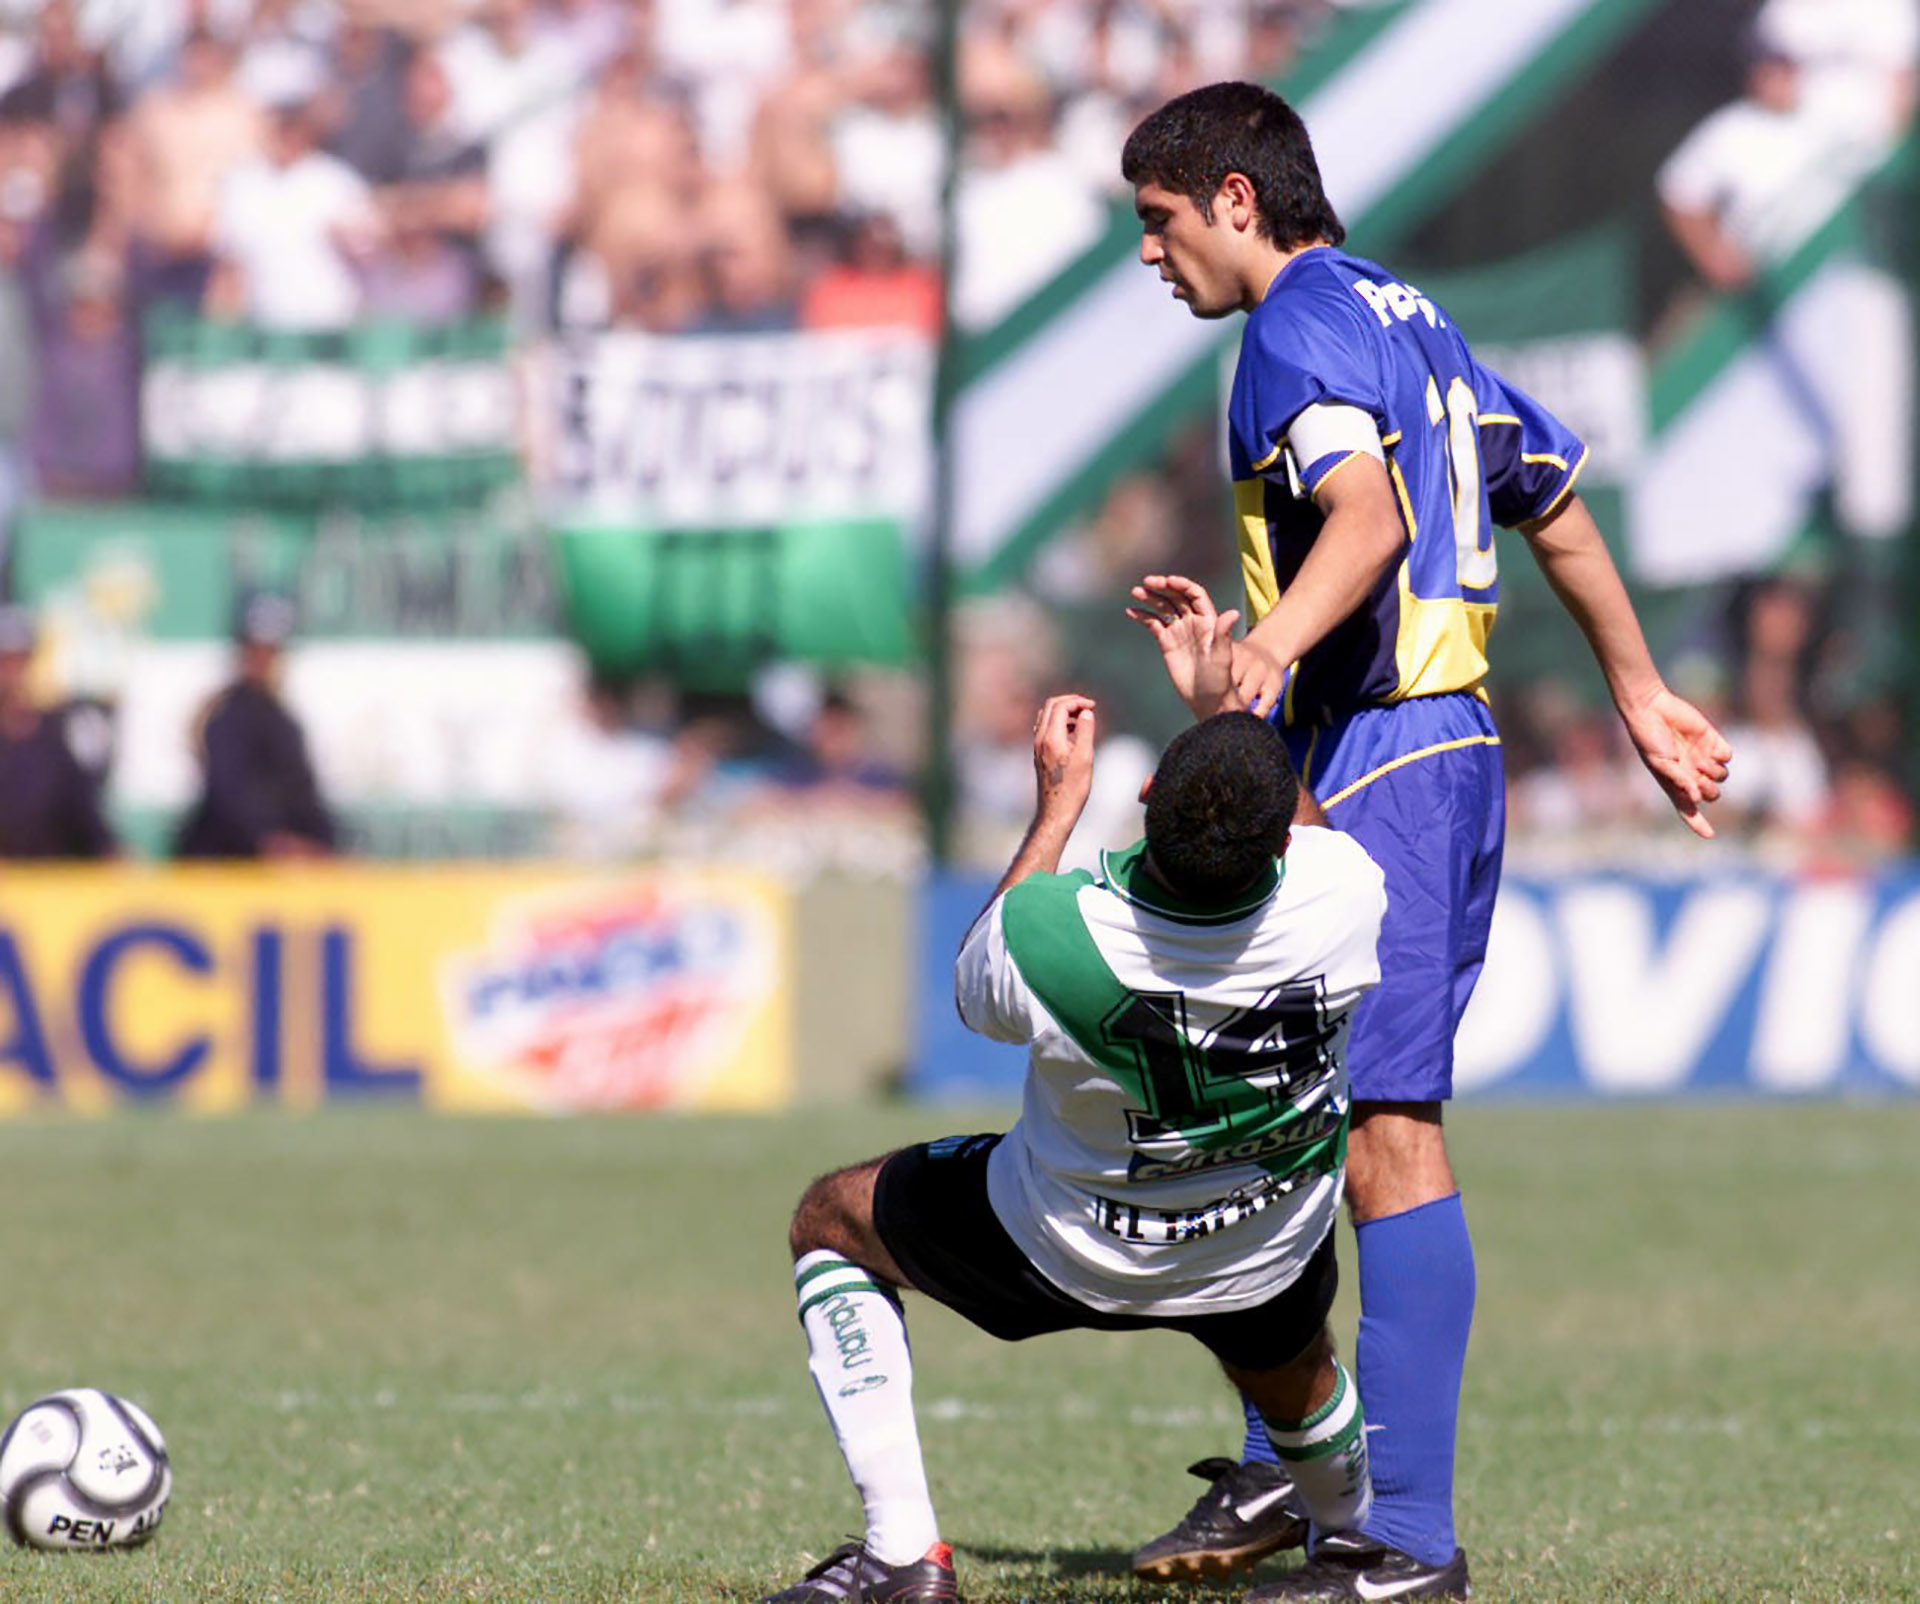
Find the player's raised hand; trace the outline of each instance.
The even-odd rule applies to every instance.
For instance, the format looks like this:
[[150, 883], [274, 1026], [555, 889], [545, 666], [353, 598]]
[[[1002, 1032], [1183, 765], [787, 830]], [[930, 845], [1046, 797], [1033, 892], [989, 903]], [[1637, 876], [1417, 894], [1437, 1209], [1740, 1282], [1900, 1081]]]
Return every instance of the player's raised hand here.
[[1714, 838], [1715, 830], [1702, 811], [1702, 805], [1717, 800], [1732, 757], [1731, 745], [1709, 719], [1694, 705], [1663, 687], [1644, 701], [1618, 709], [1640, 758], [1690, 829], [1704, 839]]
[[1200, 584], [1181, 575], [1147, 574], [1130, 590], [1134, 602], [1126, 608], [1127, 615], [1148, 629], [1162, 653], [1164, 666], [1175, 689], [1197, 720], [1245, 706], [1233, 687], [1231, 629], [1241, 616], [1237, 609], [1218, 613], [1209, 592]]
[[1050, 697], [1042, 706], [1036, 720], [1034, 742], [1037, 805], [1036, 822], [1072, 825], [1085, 807], [1091, 789], [1096, 722], [1095, 702], [1085, 695], [1073, 693]]

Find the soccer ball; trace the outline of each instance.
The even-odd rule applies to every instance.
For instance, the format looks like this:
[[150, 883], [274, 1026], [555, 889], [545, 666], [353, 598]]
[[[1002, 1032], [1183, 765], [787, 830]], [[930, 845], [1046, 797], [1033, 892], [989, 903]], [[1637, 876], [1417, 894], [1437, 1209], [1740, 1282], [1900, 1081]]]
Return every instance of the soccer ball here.
[[74, 1388], [49, 1395], [28, 1406], [0, 1436], [0, 1511], [15, 1542], [52, 1552], [139, 1546], [158, 1530], [170, 1496], [173, 1481], [164, 1439], [151, 1418], [132, 1403], [93, 1388]]

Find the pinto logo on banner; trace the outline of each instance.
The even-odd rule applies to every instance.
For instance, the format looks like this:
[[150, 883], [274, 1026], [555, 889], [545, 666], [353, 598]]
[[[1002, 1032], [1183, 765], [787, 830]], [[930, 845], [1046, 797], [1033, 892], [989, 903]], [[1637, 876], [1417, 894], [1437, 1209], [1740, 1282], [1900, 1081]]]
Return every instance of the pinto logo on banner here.
[[485, 947], [454, 954], [442, 968], [441, 992], [457, 1059], [472, 1074], [492, 1077], [534, 1105], [566, 1110], [651, 1108], [698, 1103], [725, 1067], [738, 1061], [757, 1017], [778, 983], [778, 928], [763, 898], [734, 887], [723, 893], [712, 881], [663, 879], [545, 893], [507, 901], [496, 911]]
[[101, 1111], [132, 1100], [213, 1112], [263, 1104], [300, 1108], [374, 1097], [470, 1111], [779, 1107], [790, 1096], [793, 1063], [788, 895], [778, 884], [745, 871], [631, 871], [608, 875], [561, 867], [326, 866], [9, 868], [0, 879], [0, 1113], [57, 1107]]

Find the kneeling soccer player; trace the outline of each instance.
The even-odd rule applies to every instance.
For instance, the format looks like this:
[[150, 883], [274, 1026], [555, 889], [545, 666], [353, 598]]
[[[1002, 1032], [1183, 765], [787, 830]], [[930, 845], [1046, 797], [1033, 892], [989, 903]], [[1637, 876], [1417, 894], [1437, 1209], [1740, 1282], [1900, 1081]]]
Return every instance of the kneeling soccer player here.
[[1054, 872], [1091, 787], [1096, 710], [1087, 697], [1059, 696], [1043, 705], [1035, 730], [1037, 814], [995, 897], [966, 938], [957, 967], [957, 1004], [970, 1029], [1030, 1048], [1023, 1112], [1011, 1131], [924, 1143], [816, 1180], [802, 1197], [790, 1228], [798, 1303], [816, 1385], [865, 1508], [866, 1539], [842, 1547], [767, 1604], [957, 1600], [957, 1577], [931, 1508], [911, 1400], [911, 1362], [898, 1288], [917, 1289], [1004, 1341], [1069, 1329], [1175, 1329], [1198, 1337], [1257, 1408], [1311, 1518], [1326, 1531], [1359, 1526], [1372, 1501], [1359, 1396], [1325, 1327], [1337, 1280], [1332, 1229], [1342, 1190], [1349, 1103], [1344, 1048], [1351, 1011], [1378, 978], [1375, 948], [1385, 904], [1382, 872], [1350, 837], [1293, 822], [1298, 784], [1279, 733], [1249, 712], [1222, 712], [1187, 729], [1166, 748], [1146, 795], [1145, 841], [1103, 858], [1100, 874]]

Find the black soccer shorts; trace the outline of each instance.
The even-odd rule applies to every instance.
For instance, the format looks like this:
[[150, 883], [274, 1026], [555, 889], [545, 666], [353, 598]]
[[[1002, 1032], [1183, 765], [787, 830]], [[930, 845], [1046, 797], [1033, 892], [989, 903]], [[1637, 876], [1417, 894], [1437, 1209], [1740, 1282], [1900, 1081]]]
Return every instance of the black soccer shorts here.
[[1339, 1278], [1331, 1229], [1298, 1278], [1262, 1305], [1233, 1312], [1207, 1315], [1157, 1316], [1106, 1313], [1080, 1302], [1047, 1280], [1010, 1238], [992, 1208], [987, 1191], [988, 1156], [1003, 1137], [990, 1133], [917, 1145], [890, 1156], [876, 1178], [872, 1215], [878, 1236], [913, 1286], [996, 1338], [1011, 1342], [1063, 1330], [1173, 1330], [1192, 1335], [1223, 1361], [1237, 1368], [1258, 1371], [1280, 1368], [1301, 1354], [1323, 1329]]

